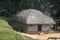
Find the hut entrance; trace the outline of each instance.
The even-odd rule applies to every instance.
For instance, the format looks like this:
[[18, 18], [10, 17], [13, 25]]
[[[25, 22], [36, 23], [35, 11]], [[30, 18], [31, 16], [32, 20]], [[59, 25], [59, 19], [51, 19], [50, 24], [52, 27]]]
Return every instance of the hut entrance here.
[[38, 31], [42, 31], [42, 25], [38, 25]]

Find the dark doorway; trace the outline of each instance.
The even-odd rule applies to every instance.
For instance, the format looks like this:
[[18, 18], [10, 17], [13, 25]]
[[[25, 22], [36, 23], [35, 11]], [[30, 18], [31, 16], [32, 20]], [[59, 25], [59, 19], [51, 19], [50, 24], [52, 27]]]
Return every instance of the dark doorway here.
[[38, 31], [42, 31], [42, 25], [40, 25], [42, 24], [38, 25]]

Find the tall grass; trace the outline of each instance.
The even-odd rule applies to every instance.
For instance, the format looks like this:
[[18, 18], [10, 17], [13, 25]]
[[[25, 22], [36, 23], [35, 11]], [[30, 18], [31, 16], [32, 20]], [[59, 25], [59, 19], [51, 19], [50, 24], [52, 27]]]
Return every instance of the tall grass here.
[[8, 23], [8, 21], [11, 19], [4, 17], [0, 17], [0, 40], [35, 40], [33, 39], [32, 39], [23, 35], [17, 33], [17, 31], [13, 30], [13, 29]]

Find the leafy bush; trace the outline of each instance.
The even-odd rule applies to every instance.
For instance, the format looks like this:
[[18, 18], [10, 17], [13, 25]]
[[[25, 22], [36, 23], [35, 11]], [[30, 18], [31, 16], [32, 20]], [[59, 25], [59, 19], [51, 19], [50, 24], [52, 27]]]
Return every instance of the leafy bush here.
[[12, 22], [9, 24], [11, 24], [13, 28], [17, 31], [23, 32], [24, 31], [23, 27], [24, 26], [17, 22]]

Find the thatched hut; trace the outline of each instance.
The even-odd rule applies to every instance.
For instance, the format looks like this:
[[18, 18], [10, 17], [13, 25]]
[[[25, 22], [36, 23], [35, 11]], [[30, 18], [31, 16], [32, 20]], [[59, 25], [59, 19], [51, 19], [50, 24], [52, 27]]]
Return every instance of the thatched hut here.
[[28, 9], [24, 10], [16, 14], [13, 18], [14, 20], [19, 22], [23, 24], [24, 26], [24, 32], [30, 33], [35, 32], [33, 33], [40, 32], [47, 32], [51, 29], [49, 28], [55, 24], [55, 23], [52, 18], [51, 18], [48, 16], [44, 14], [40, 11], [33, 9]]

